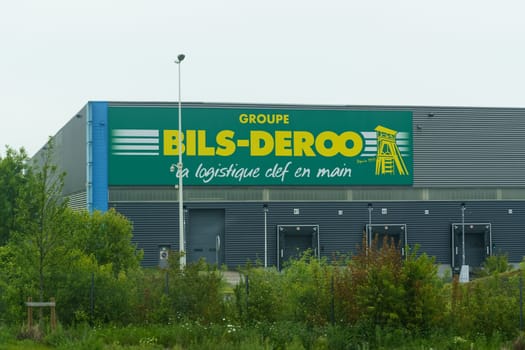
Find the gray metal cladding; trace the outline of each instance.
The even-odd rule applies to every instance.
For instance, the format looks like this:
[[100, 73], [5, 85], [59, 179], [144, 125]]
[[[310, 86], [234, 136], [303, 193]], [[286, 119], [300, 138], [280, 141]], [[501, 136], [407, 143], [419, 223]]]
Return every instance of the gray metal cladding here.
[[490, 186], [494, 187], [525, 186], [525, 150], [523, 136], [525, 129], [525, 109], [485, 108], [459, 108], [447, 107], [429, 108], [413, 108], [414, 114], [413, 122], [414, 186], [423, 187], [481, 187]]
[[[277, 265], [277, 225], [319, 225], [319, 231], [321, 255], [330, 259], [339, 254], [353, 254], [362, 241], [364, 228], [368, 221], [368, 209], [367, 202], [268, 202], [267, 224], [268, 246], [268, 265]], [[451, 264], [451, 223], [461, 223], [461, 211], [460, 202], [440, 201], [426, 201], [392, 202], [373, 202], [372, 224], [407, 224], [407, 242], [410, 248], [420, 247], [418, 251], [436, 258], [436, 263]], [[264, 261], [264, 219], [263, 202], [186, 203], [190, 213], [192, 209], [225, 209], [225, 262], [231, 268], [243, 266], [249, 261]], [[134, 236], [133, 240], [145, 253], [143, 264], [148, 267], [158, 265], [158, 246], [163, 245], [171, 245], [172, 249], [178, 249], [178, 219], [176, 202], [137, 202], [133, 203], [115, 203], [111, 205], [133, 222]], [[518, 201], [479, 201], [466, 203], [465, 223], [490, 223], [492, 227], [493, 253], [498, 254], [508, 254], [510, 262], [520, 262], [525, 254], [525, 203]]]
[[80, 112], [75, 115], [54, 137], [57, 144], [57, 153], [58, 165], [62, 171], [65, 171], [67, 175], [64, 180], [63, 193], [68, 194], [74, 193], [82, 191], [86, 191], [86, 128], [85, 107]]
[[85, 210], [87, 201], [87, 194], [84, 190], [83, 192], [75, 193], [68, 196], [67, 195], [68, 201], [68, 203], [69, 207], [75, 210]]
[[[256, 203], [234, 203], [236, 204], [226, 206], [226, 220], [225, 224], [226, 228], [225, 243], [226, 251], [225, 253], [227, 265], [234, 268], [239, 266], [243, 266], [247, 263], [263, 262], [265, 245], [264, 236], [264, 214], [262, 204]], [[270, 253], [276, 250], [275, 241], [275, 234], [272, 230], [268, 228], [268, 261], [270, 262], [275, 254]]]
[[[86, 128], [85, 107], [66, 123], [53, 137], [55, 148], [53, 149], [54, 155], [53, 161], [57, 166], [60, 172], [64, 172], [68, 175], [64, 179], [64, 185], [61, 192], [66, 196], [73, 196], [79, 193], [86, 191]], [[38, 161], [40, 155], [46, 147], [42, 147], [32, 158]]]
[[114, 208], [129, 219], [133, 226], [133, 242], [140, 249], [144, 249], [144, 258], [142, 262], [144, 266], [156, 266], [158, 263], [158, 258], [159, 246], [170, 246], [171, 249], [178, 250], [178, 202], [172, 202], [158, 203], [150, 202], [144, 202], [140, 203], [116, 203], [110, 204], [110, 208]]

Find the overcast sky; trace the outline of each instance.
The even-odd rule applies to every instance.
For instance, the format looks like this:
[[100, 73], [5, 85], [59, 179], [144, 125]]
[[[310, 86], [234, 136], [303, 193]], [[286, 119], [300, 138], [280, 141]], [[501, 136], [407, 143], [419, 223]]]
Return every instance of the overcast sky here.
[[525, 1], [447, 0], [434, 1], [414, 0], [357, 1], [353, 0], [268, 0], [260, 1], [238, 0], [21, 0], [11, 1], [3, 0], [0, 7], [0, 144], [17, 149], [24, 147], [31, 156], [74, 115], [89, 101], [178, 101], [177, 66], [173, 62], [179, 52], [188, 55], [182, 66], [182, 101], [371, 105], [411, 105], [525, 107]]

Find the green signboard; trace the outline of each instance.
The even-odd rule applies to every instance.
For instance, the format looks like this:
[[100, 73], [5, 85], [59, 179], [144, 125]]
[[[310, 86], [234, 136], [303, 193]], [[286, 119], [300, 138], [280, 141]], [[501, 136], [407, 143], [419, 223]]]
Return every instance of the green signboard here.
[[[404, 111], [362, 111], [231, 108], [183, 108], [182, 113], [182, 174], [185, 185], [312, 185], [412, 185], [412, 113]], [[178, 108], [144, 107], [109, 107], [109, 185], [172, 185], [178, 183]]]

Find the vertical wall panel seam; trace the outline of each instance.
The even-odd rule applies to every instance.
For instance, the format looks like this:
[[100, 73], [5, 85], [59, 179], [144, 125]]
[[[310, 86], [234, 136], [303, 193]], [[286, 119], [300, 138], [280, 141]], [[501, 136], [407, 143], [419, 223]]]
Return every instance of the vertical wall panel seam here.
[[86, 143], [85, 147], [86, 151], [86, 204], [87, 209], [90, 214], [93, 210], [93, 200], [92, 177], [92, 146], [93, 140], [92, 142], [93, 107], [91, 102], [87, 104], [86, 133]]

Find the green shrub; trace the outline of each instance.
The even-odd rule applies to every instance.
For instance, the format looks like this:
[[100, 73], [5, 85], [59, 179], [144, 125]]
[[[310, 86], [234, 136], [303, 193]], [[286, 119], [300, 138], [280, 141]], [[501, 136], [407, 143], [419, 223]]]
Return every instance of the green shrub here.
[[403, 284], [405, 290], [403, 303], [404, 301], [406, 309], [405, 317], [402, 321], [405, 327], [417, 334], [420, 332], [428, 332], [442, 325], [445, 319], [444, 311], [447, 307], [447, 302], [442, 280], [438, 277], [437, 268], [434, 258], [429, 257], [425, 254], [417, 255], [418, 246], [408, 254], [402, 266]]
[[[115, 275], [112, 264], [100, 265], [92, 258], [79, 253], [77, 258], [69, 265], [63, 267], [55, 272], [50, 289], [55, 296], [59, 321], [65, 324], [80, 323], [91, 321], [98, 324], [109, 323], [127, 324], [133, 321], [135, 288], [140, 277], [140, 270], [131, 270], [127, 273], [123, 271]], [[90, 309], [92, 300], [94, 308]], [[93, 291], [93, 298], [90, 296]]]
[[327, 324], [331, 319], [331, 302], [333, 298], [333, 294], [331, 285], [332, 277], [332, 266], [328, 265], [325, 259], [320, 259], [312, 255], [312, 251], [307, 251], [298, 259], [293, 259], [286, 264], [281, 275], [282, 283], [285, 287], [282, 291], [282, 295], [284, 300], [282, 319], [298, 322], [303, 322], [310, 326], [319, 326]]
[[162, 310], [168, 318], [167, 322], [190, 320], [197, 320], [205, 323], [218, 322], [223, 319], [225, 310], [225, 303], [222, 292], [224, 285], [221, 271], [214, 265], [208, 264], [203, 260], [193, 263], [188, 264], [183, 268], [180, 267], [178, 254], [171, 252], [169, 259], [169, 267], [164, 270], [164, 274], [165, 282], [157, 287], [164, 289], [165, 297], [160, 299]]
[[478, 272], [478, 276], [481, 277], [492, 275], [509, 271], [513, 268], [508, 262], [508, 254], [499, 254], [497, 255], [493, 255], [486, 258], [482, 265], [482, 269]]
[[385, 238], [381, 248], [378, 248], [376, 239], [369, 248], [363, 240], [363, 246], [358, 250], [358, 254], [349, 261], [346, 269], [335, 270], [335, 292], [340, 316], [339, 320], [344, 323], [354, 325], [358, 323], [384, 326], [389, 325], [399, 325], [404, 318], [406, 310], [404, 305], [405, 291], [403, 284], [402, 267], [402, 258], [396, 246]]
[[490, 337], [499, 336], [509, 339], [517, 334], [519, 326], [519, 272], [508, 272], [503, 274], [497, 274], [484, 278], [480, 278], [465, 284], [453, 283], [452, 306], [450, 316], [450, 323], [452, 331], [459, 335], [466, 337], [474, 337], [480, 334]]
[[282, 278], [279, 272], [274, 268], [263, 269], [265, 268], [248, 266], [243, 272], [243, 277], [240, 282], [234, 289], [235, 299], [238, 316], [243, 323], [268, 322], [274, 322], [281, 319], [283, 315], [283, 308], [292, 306], [284, 304], [287, 302], [283, 299], [283, 291], [285, 287], [282, 283]]

